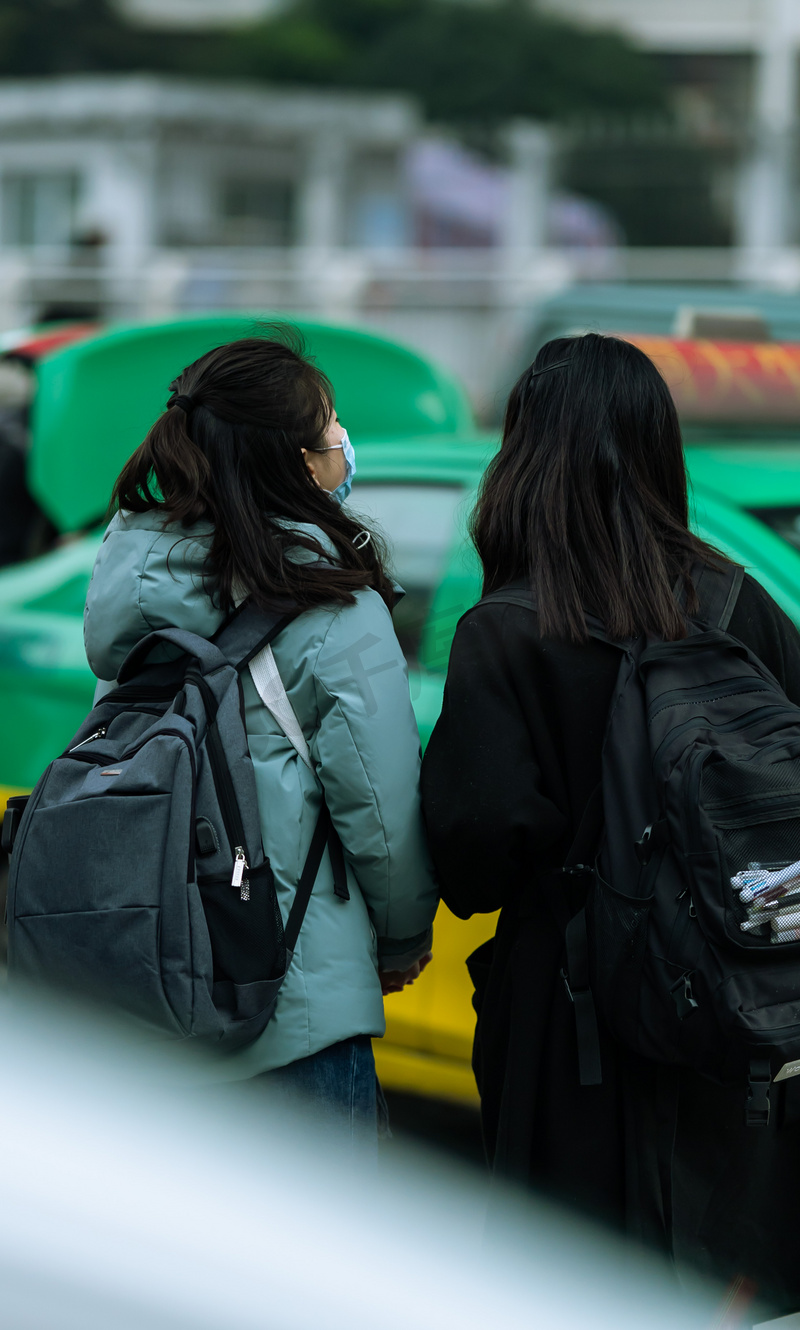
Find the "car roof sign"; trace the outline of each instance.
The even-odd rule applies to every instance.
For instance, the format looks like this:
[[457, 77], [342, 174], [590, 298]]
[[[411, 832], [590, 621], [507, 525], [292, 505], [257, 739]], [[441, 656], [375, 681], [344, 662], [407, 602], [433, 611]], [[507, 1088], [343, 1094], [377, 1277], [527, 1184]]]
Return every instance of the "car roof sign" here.
[[800, 425], [800, 343], [714, 341], [702, 339], [693, 340], [636, 333], [619, 333], [621, 337], [637, 346], [653, 360], [669, 385], [682, 421], [687, 422], [772, 424], [776, 423]]

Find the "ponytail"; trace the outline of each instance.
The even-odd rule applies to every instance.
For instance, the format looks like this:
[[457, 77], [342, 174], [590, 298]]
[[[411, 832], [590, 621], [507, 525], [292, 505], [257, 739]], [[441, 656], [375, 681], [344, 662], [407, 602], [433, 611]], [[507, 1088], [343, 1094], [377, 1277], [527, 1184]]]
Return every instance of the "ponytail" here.
[[[213, 538], [202, 576], [209, 593], [221, 608], [228, 611], [243, 591], [265, 609], [290, 599], [302, 609], [329, 602], [353, 603], [356, 591], [368, 587], [377, 591], [391, 609], [395, 598], [382, 541], [315, 484], [302, 453], [320, 450], [333, 410], [333, 391], [327, 378], [306, 356], [298, 333], [282, 327], [277, 337], [248, 338], [214, 349], [185, 369], [171, 385], [173, 394], [166, 409], [122, 470], [112, 496], [117, 508], [133, 512], [162, 511], [167, 521], [189, 527], [203, 520], [213, 527]], [[312, 557], [300, 562], [291, 551], [306, 550]], [[323, 532], [323, 541], [308, 526]]]

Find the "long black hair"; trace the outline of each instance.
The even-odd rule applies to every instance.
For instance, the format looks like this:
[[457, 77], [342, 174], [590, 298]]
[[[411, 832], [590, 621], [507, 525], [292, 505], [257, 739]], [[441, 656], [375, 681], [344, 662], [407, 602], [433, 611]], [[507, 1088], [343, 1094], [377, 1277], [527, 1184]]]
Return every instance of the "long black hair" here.
[[[213, 539], [203, 572], [206, 589], [225, 611], [244, 593], [265, 608], [289, 598], [302, 609], [326, 602], [352, 603], [355, 590], [372, 586], [392, 608], [395, 593], [384, 569], [385, 551], [376, 534], [365, 529], [313, 481], [300, 450], [320, 451], [335, 406], [331, 382], [307, 355], [299, 331], [287, 325], [271, 325], [261, 336], [247, 337], [213, 349], [188, 366], [171, 384], [172, 395], [166, 409], [122, 470], [114, 489], [113, 503], [128, 511], [162, 510], [168, 520], [189, 527], [202, 520], [213, 525]], [[334, 545], [336, 561], [313, 534], [297, 529], [295, 524], [315, 524]], [[289, 557], [290, 549], [308, 549], [316, 559], [304, 563]]]
[[686, 636], [686, 624], [672, 590], [682, 578], [689, 613], [699, 608], [689, 572], [696, 559], [720, 563], [722, 558], [690, 531], [686, 470], [679, 421], [669, 389], [653, 362], [641, 350], [620, 338], [589, 334], [548, 341], [512, 389], [506, 410], [501, 448], [487, 470], [472, 522], [472, 536], [484, 568], [484, 594], [522, 576], [529, 580], [536, 598], [542, 635], [580, 642], [586, 640], [585, 611], [601, 617], [609, 635], [622, 640], [648, 632], [671, 641]]

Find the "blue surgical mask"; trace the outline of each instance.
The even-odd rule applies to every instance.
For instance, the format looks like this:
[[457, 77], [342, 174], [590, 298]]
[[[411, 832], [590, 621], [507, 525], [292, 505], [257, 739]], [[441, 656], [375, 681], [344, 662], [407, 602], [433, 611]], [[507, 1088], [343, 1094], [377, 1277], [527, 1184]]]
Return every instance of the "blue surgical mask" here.
[[353, 478], [356, 472], [356, 465], [354, 449], [350, 441], [346, 430], [344, 429], [340, 444], [336, 445], [330, 445], [325, 451], [342, 449], [346, 465], [346, 475], [344, 481], [334, 490], [329, 492], [330, 496], [335, 503], [342, 505], [350, 495]]

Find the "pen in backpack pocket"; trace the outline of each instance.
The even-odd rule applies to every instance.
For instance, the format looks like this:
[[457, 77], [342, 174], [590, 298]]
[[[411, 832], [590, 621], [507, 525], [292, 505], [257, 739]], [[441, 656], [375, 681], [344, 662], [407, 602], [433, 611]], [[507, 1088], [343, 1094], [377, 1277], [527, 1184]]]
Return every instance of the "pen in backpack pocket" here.
[[731, 885], [739, 890], [740, 901], [745, 904], [771, 896], [773, 892], [779, 897], [789, 894], [789, 890], [800, 890], [800, 860], [783, 868], [773, 871], [753, 868], [741, 871], [731, 878]]

